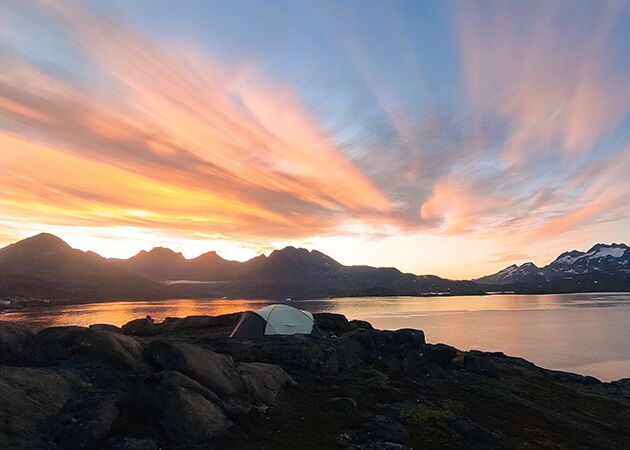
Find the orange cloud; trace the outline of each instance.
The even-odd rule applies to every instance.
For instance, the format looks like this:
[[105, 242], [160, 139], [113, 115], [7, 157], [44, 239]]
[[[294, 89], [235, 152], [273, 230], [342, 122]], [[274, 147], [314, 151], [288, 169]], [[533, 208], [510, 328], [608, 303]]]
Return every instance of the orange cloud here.
[[342, 217], [367, 220], [393, 210], [387, 197], [344, 155], [338, 151], [318, 124], [300, 105], [290, 88], [271, 83], [248, 71], [229, 75], [227, 69], [190, 50], [163, 51], [125, 27], [106, 18], [96, 16], [73, 3], [61, 2], [34, 2], [38, 12], [46, 14], [58, 32], [65, 36], [87, 61], [85, 70], [95, 73], [89, 89], [70, 80], [59, 79], [14, 53], [6, 52], [0, 58], [0, 116], [5, 124], [0, 130], [0, 189], [4, 194], [0, 202], [0, 215], [25, 218], [38, 223], [132, 226], [149, 229], [168, 229], [178, 233], [218, 233], [235, 238], [296, 237], [328, 232], [341, 225]]

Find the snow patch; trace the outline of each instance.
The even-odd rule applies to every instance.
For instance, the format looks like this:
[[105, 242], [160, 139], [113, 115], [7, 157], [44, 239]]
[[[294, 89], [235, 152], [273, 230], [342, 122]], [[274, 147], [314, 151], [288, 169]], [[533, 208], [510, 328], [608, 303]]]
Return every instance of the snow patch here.
[[591, 255], [591, 254], [587, 255], [589, 259], [600, 258], [610, 256], [616, 258], [622, 257], [626, 249], [620, 248], [600, 248], [598, 251]]

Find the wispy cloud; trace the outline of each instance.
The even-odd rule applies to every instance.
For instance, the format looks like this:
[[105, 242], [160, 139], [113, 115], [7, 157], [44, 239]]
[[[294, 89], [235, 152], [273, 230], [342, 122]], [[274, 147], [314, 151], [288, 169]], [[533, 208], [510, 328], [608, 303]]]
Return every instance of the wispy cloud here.
[[183, 231], [206, 229], [236, 237], [292, 237], [328, 232], [343, 218], [385, 213], [392, 208], [380, 190], [343, 154], [333, 147], [327, 134], [300, 105], [290, 87], [272, 84], [251, 70], [228, 70], [191, 49], [160, 49], [122, 25], [67, 2], [37, 2], [27, 5], [13, 5], [23, 16], [44, 14], [52, 36], [60, 37], [80, 54], [86, 70], [98, 74], [96, 86], [78, 87], [71, 77], [59, 77], [47, 67], [29, 62], [27, 57], [10, 48], [1, 54], [0, 109], [2, 116], [2, 174], [3, 206], [6, 212], [19, 210], [42, 222], [57, 221], [62, 216], [99, 224], [129, 224]]
[[[423, 235], [446, 235], [455, 240], [492, 241], [487, 259], [498, 263], [497, 246], [504, 258], [536, 254], [531, 246], [553, 238], [556, 246], [600, 239], [598, 232], [614, 223], [617, 239], [625, 239], [619, 224], [628, 217], [630, 146], [630, 74], [628, 63], [618, 57], [628, 46], [617, 42], [630, 15], [626, 2], [452, 2], [449, 8], [429, 4], [367, 3], [357, 12], [350, 5], [318, 4], [307, 9], [308, 23], [288, 15], [274, 24], [291, 24], [291, 39], [274, 41], [277, 61], [300, 67], [299, 77], [314, 68], [305, 85], [326, 71], [325, 89], [304, 95], [305, 87], [273, 72], [270, 61], [235, 57], [226, 62], [186, 40], [176, 41], [165, 34], [159, 44], [129, 24], [72, 1], [3, 1], [0, 10], [0, 239], [40, 227], [78, 227], [114, 238], [124, 232], [131, 241], [144, 232], [152, 243], [164, 237], [237, 240], [250, 248], [267, 248], [268, 242], [292, 242], [331, 236], [361, 236], [369, 241], [404, 235], [415, 245]], [[427, 36], [414, 20], [426, 16]], [[309, 41], [299, 48], [292, 38]], [[310, 63], [319, 54], [325, 60]]]
[[529, 2], [521, 4], [498, 2], [482, 6], [475, 2], [456, 2], [455, 7], [459, 37], [462, 75], [469, 107], [466, 119], [477, 132], [464, 137], [481, 136], [482, 150], [477, 146], [468, 146], [465, 140], [460, 143], [471, 158], [467, 161], [450, 159], [449, 171], [434, 180], [431, 193], [420, 207], [420, 218], [434, 221], [443, 233], [484, 235], [506, 240], [512, 245], [524, 245], [564, 234], [584, 233], [583, 226], [590, 224], [588, 234], [595, 235], [597, 222], [621, 219], [630, 213], [625, 207], [623, 198], [630, 195], [630, 185], [620, 173], [630, 162], [630, 155], [623, 149], [628, 142], [627, 132], [615, 140], [610, 138], [630, 115], [630, 94], [628, 73], [610, 55], [611, 36], [619, 25], [624, 6], [621, 2], [610, 1], [596, 4], [580, 2]]

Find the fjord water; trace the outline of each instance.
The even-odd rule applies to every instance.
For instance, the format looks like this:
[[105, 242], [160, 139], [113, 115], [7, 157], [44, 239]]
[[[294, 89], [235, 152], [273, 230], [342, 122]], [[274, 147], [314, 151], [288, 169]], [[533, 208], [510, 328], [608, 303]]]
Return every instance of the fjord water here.
[[[630, 293], [586, 293], [554, 295], [503, 295], [455, 297], [387, 297], [339, 298], [291, 302], [294, 306], [314, 312], [331, 312], [345, 314], [348, 318], [366, 320], [381, 329], [415, 328], [424, 330], [429, 343], [443, 342], [464, 350], [501, 351], [511, 356], [520, 356], [542, 367], [591, 375], [606, 381], [630, 377]], [[108, 323], [120, 326], [130, 320], [149, 315], [158, 321], [168, 317], [180, 317], [203, 314], [214, 315], [258, 308], [272, 302], [265, 300], [184, 300], [119, 302], [23, 309], [1, 313], [0, 320], [20, 322], [36, 329], [49, 326], [80, 325], [84, 326], [95, 323]]]

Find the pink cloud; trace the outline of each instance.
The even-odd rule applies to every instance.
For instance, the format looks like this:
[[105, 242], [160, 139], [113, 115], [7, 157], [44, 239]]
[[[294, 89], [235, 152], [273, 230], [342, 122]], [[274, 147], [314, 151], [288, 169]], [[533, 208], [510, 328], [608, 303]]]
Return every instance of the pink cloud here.
[[597, 17], [589, 17], [588, 26], [562, 26], [559, 22], [568, 20], [577, 5], [570, 3], [534, 2], [525, 14], [514, 12], [513, 4], [498, 2], [490, 8], [473, 8], [472, 2], [460, 2], [458, 10], [462, 70], [468, 94], [474, 106], [505, 120], [511, 131], [503, 152], [506, 161], [517, 162], [554, 147], [568, 154], [587, 151], [609, 132], [617, 127], [630, 108], [630, 92], [623, 74], [616, 72], [612, 63], [606, 56], [605, 45], [619, 15], [621, 2], [603, 2]]
[[[290, 87], [273, 83], [252, 72], [232, 71], [190, 49], [160, 49], [128, 28], [67, 1], [32, 3], [86, 58], [87, 70], [104, 73], [92, 90], [81, 89], [72, 81], [60, 80], [10, 52], [2, 56], [0, 78], [0, 114], [7, 126], [0, 137], [12, 157], [0, 163], [0, 190], [11, 193], [12, 203], [3, 206], [14, 211], [22, 197], [22, 211], [33, 220], [53, 221], [78, 220], [110, 225], [114, 224], [185, 230], [217, 230], [233, 236], [287, 237], [325, 233], [337, 228], [345, 217], [370, 220], [393, 210], [389, 200], [354, 163], [332, 145], [329, 136], [300, 104]], [[82, 177], [68, 178], [68, 163], [83, 167]], [[90, 213], [91, 205], [99, 204], [108, 213], [105, 217]], [[147, 214], [127, 216], [124, 208], [147, 210]], [[58, 209], [42, 208], [42, 202], [49, 202]], [[120, 182], [104, 182], [114, 173]]]

